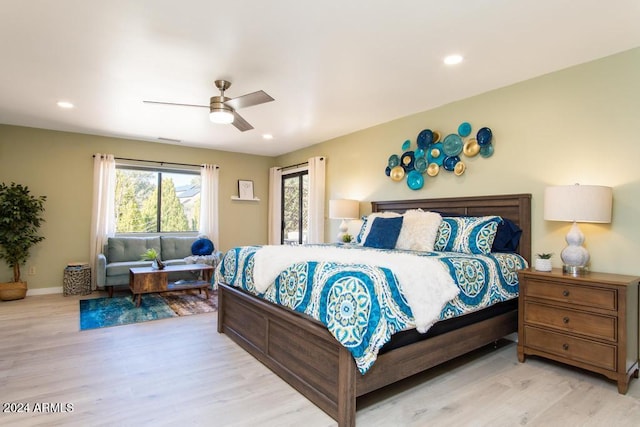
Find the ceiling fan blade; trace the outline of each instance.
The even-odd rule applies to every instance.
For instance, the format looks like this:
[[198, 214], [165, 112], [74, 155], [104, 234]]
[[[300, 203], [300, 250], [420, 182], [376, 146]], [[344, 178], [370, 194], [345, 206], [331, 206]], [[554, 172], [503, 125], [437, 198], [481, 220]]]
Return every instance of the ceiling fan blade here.
[[238, 97], [232, 99], [225, 102], [225, 104], [235, 109], [239, 109], [261, 104], [264, 103], [274, 101], [274, 99], [264, 91], [261, 90], [256, 92], [251, 93]]
[[197, 107], [202, 107], [209, 108], [209, 105], [201, 105], [191, 104], [175, 103], [167, 102], [153, 101], [143, 100], [143, 103], [155, 104], [164, 105], [178, 106]]
[[250, 124], [235, 111], [233, 112], [234, 118], [234, 120], [232, 124], [239, 130], [243, 132], [246, 131], [253, 129], [253, 126]]

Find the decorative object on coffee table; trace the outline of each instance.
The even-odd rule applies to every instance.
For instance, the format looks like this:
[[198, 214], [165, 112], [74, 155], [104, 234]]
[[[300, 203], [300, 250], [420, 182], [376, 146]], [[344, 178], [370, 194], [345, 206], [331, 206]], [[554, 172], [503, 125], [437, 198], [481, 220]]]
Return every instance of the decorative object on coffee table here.
[[0, 300], [12, 300], [25, 298], [27, 289], [27, 283], [21, 281], [20, 265], [26, 263], [29, 257], [31, 247], [45, 239], [38, 234], [38, 229], [44, 221], [42, 217], [46, 196], [35, 196], [31, 195], [28, 187], [13, 183], [9, 185], [0, 183], [0, 245], [0, 258], [6, 261], [13, 270], [13, 282], [7, 283], [0, 283]]
[[152, 261], [152, 268], [154, 269], [161, 270], [165, 268], [165, 264], [162, 261], [157, 251], [153, 248], [149, 248], [148, 250], [141, 255], [141, 260], [148, 261]]

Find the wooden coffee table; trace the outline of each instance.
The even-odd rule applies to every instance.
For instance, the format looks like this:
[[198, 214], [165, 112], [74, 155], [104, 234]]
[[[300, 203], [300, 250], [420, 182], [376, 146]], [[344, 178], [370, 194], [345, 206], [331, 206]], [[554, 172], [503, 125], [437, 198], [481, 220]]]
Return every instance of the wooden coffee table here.
[[[137, 296], [136, 307], [140, 306], [142, 294], [174, 291], [192, 289], [204, 290], [208, 300], [209, 297], [209, 289], [211, 285], [211, 279], [214, 269], [212, 266], [204, 264], [188, 264], [186, 265], [175, 265], [167, 266], [161, 270], [148, 267], [144, 267], [130, 268], [130, 276], [129, 285], [135, 301]], [[170, 282], [168, 277], [169, 273], [185, 271], [200, 272], [199, 278], [192, 280], [182, 280]]]

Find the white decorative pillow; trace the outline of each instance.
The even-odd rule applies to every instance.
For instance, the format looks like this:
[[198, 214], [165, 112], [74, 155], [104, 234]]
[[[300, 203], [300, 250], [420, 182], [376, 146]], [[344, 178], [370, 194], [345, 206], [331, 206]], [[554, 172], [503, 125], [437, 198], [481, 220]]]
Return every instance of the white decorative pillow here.
[[385, 218], [398, 217], [403, 215], [394, 212], [381, 212], [377, 213], [373, 213], [363, 218], [363, 223], [362, 228], [357, 238], [357, 243], [362, 246], [365, 242], [375, 218]]
[[433, 212], [423, 211], [419, 209], [405, 211], [401, 230], [395, 248], [397, 249], [421, 251], [433, 251], [435, 242], [442, 219], [440, 214]]

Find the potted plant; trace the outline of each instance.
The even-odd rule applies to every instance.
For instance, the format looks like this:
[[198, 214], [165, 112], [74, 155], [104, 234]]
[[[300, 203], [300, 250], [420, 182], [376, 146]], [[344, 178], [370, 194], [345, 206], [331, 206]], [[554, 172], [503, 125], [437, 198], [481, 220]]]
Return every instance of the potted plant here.
[[152, 261], [152, 268], [162, 270], [160, 269], [164, 269], [165, 265], [161, 260], [155, 248], [148, 248], [147, 251], [142, 254], [141, 253], [142, 260], [148, 261]]
[[42, 217], [46, 196], [37, 197], [30, 194], [28, 187], [13, 183], [10, 185], [0, 184], [0, 256], [13, 270], [13, 282], [5, 283], [0, 283], [0, 300], [11, 300], [25, 298], [27, 289], [27, 283], [21, 281], [20, 265], [25, 263], [30, 255], [30, 249], [45, 238], [38, 234], [38, 229], [44, 221]]
[[552, 253], [540, 253], [535, 255], [538, 257], [535, 261], [535, 267], [534, 265], [535, 270], [539, 271], [548, 272], [552, 270], [552, 265], [551, 261]]
[[344, 234], [342, 237], [342, 242], [345, 243], [351, 243], [352, 241], [352, 236], [349, 234]]

